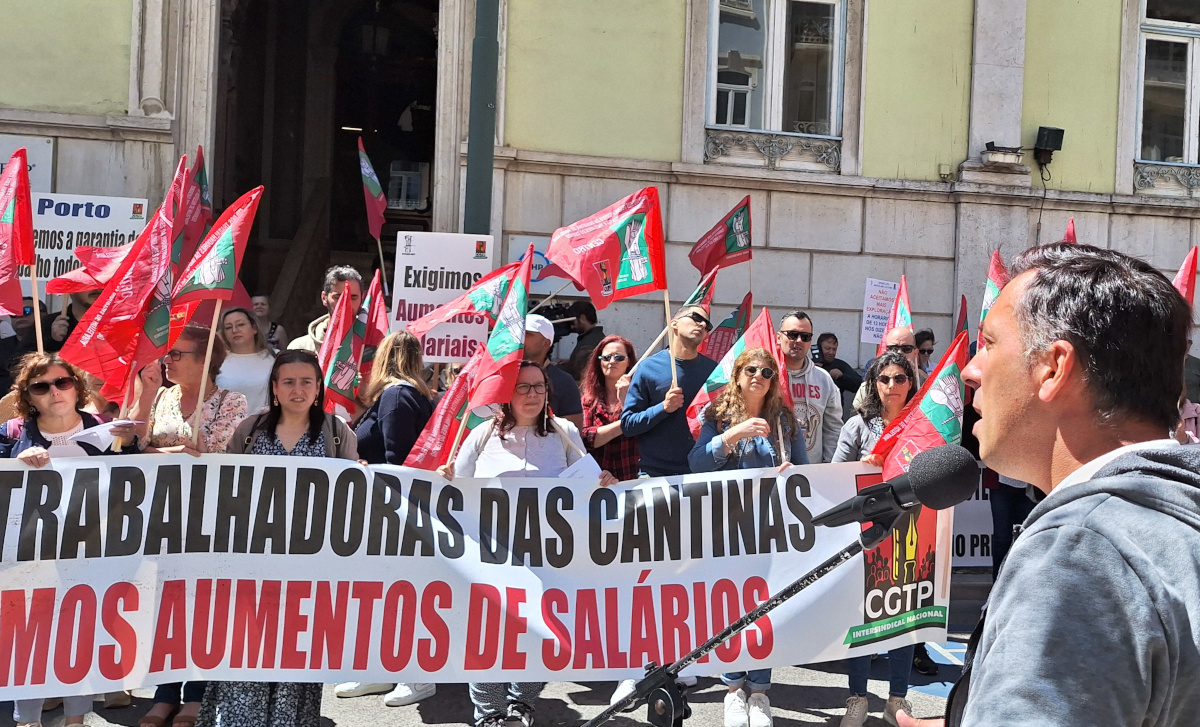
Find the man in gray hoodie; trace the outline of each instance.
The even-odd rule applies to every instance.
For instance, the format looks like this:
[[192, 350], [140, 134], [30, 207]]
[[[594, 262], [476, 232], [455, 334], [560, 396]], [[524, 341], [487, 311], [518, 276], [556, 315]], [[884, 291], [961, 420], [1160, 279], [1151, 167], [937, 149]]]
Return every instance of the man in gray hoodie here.
[[[1027, 518], [1000, 571], [984, 614], [970, 641], [966, 668], [948, 700], [945, 723], [950, 726], [1062, 727], [1079, 725], [1181, 727], [1200, 723], [1200, 493], [1200, 447], [1178, 445], [1168, 434], [1176, 423], [1191, 316], [1190, 307], [1162, 274], [1145, 262], [1114, 252], [1071, 243], [1027, 249], [1014, 260], [1012, 277], [981, 327], [982, 346], [963, 374], [977, 390], [973, 404], [982, 417], [974, 427], [983, 461], [998, 472], [1030, 483], [1046, 495]], [[941, 724], [941, 720], [913, 720], [901, 714], [900, 727]]]

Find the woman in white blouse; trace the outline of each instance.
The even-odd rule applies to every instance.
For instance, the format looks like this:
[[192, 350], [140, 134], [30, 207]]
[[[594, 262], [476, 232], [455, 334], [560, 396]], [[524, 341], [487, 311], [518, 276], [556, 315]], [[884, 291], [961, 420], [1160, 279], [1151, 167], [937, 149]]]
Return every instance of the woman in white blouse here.
[[[499, 413], [491, 420], [478, 426], [466, 437], [454, 462], [440, 467], [438, 472], [449, 480], [455, 476], [481, 478], [499, 477], [512, 478], [555, 477], [585, 455], [583, 442], [575, 425], [564, 419], [550, 416], [547, 407], [549, 384], [541, 366], [525, 360], [521, 365], [511, 404], [502, 404]], [[471, 683], [470, 694], [474, 707], [474, 724], [483, 727], [502, 727], [506, 720], [526, 725], [532, 724], [533, 703], [544, 687], [543, 683]], [[608, 472], [602, 472], [599, 484], [604, 487], [616, 483], [616, 478]]]
[[263, 332], [259, 329], [255, 316], [245, 308], [233, 308], [223, 312], [220, 332], [229, 351], [216, 377], [216, 386], [241, 393], [247, 398], [247, 411], [252, 414], [264, 410], [268, 403], [269, 380], [275, 358], [275, 352], [267, 343]]

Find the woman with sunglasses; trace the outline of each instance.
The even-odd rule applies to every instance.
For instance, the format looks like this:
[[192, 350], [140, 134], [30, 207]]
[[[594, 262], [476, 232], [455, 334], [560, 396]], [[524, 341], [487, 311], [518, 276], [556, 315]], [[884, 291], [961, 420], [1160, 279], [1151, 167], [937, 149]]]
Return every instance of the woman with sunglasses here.
[[[449, 480], [456, 476], [471, 478], [554, 478], [584, 456], [583, 443], [575, 426], [565, 419], [550, 416], [548, 410], [549, 384], [542, 367], [532, 361], [522, 361], [511, 403], [504, 403], [495, 417], [475, 427], [462, 443], [454, 462], [440, 467], [437, 472]], [[527, 727], [532, 724], [534, 703], [545, 683], [515, 683], [471, 683], [469, 688], [474, 710], [474, 727], [503, 727], [517, 723]], [[609, 472], [602, 472], [599, 484], [606, 487], [617, 481]]]
[[620, 418], [630, 381], [629, 372], [636, 362], [636, 355], [630, 341], [618, 335], [609, 335], [600, 341], [593, 351], [583, 373], [582, 382], [582, 398], [584, 422], [582, 437], [589, 453], [594, 456], [601, 468], [610, 472], [621, 481], [637, 479], [639, 459], [636, 439], [623, 436]]
[[[886, 428], [899, 414], [916, 393], [916, 371], [908, 356], [899, 351], [888, 351], [874, 360], [866, 374], [864, 399], [855, 416], [848, 420], [842, 430], [833, 462], [863, 461], [879, 467], [882, 463], [880, 457], [869, 453]], [[910, 703], [906, 699], [915, 647], [910, 645], [889, 651], [890, 687], [883, 718], [890, 725], [897, 725], [895, 714], [900, 709], [912, 714]], [[862, 656], [848, 659], [850, 694], [841, 727], [862, 727], [867, 717], [867, 684], [872, 656]]]
[[[217, 387], [214, 378], [226, 358], [226, 348], [220, 337], [214, 337], [209, 369], [204, 368], [205, 351], [209, 338], [209, 328], [188, 324], [164, 358], [166, 377], [174, 386], [163, 388], [163, 368], [154, 363], [142, 369], [135, 383], [135, 404], [128, 418], [146, 423], [136, 425], [139, 446], [146, 452], [185, 453], [197, 456], [202, 452], [224, 453], [238, 423], [248, 415], [245, 395]], [[139, 727], [161, 727], [167, 723], [175, 727], [191, 727], [196, 723], [207, 682], [194, 681], [185, 683], [168, 683], [157, 686], [152, 708], [139, 722]], [[198, 406], [200, 382], [206, 379], [205, 398], [201, 410], [199, 449], [194, 438], [194, 416]]]
[[[101, 451], [89, 444], [71, 441], [70, 436], [101, 424], [101, 419], [84, 410], [92, 395], [83, 373], [54, 353], [29, 353], [20, 360], [13, 388], [18, 393], [17, 408], [19, 417], [6, 422], [0, 435], [0, 446], [7, 450], [8, 455], [36, 468], [45, 467], [52, 458], [113, 454], [110, 450]], [[21, 727], [40, 725], [44, 698], [16, 700], [14, 704], [14, 721]], [[93, 694], [68, 697], [63, 698], [65, 725], [82, 725], [86, 714], [92, 710]]]
[[[238, 426], [229, 445], [228, 453], [261, 456], [332, 457], [353, 460], [358, 458], [356, 437], [348, 426], [334, 415], [325, 413], [323, 375], [316, 356], [306, 350], [287, 350], [275, 358], [269, 378], [271, 396], [269, 407], [265, 412], [249, 417]], [[210, 682], [204, 696], [199, 723], [235, 727], [286, 725], [294, 727], [319, 727], [321, 720], [322, 683], [244, 682]]]
[[[763, 347], [745, 350], [735, 359], [729, 384], [704, 412], [702, 428], [688, 459], [693, 472], [775, 467], [787, 464], [808, 464], [807, 450], [803, 431], [797, 426], [794, 414], [784, 401], [778, 375], [779, 365], [772, 354]], [[724, 726], [729, 727], [770, 727], [772, 721], [770, 704], [766, 694], [771, 682], [771, 670], [767, 668], [722, 674], [722, 681], [729, 687], [724, 702]]]

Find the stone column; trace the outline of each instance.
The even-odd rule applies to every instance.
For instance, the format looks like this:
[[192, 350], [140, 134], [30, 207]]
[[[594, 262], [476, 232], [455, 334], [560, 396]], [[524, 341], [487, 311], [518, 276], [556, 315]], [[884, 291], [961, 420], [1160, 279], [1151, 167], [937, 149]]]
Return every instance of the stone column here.
[[197, 146], [202, 144], [206, 150], [215, 147], [215, 134], [218, 80], [217, 75], [220, 20], [223, 7], [234, 4], [227, 0], [178, 0], [182, 26], [179, 51], [180, 67], [177, 116], [178, 124], [176, 135], [179, 154], [194, 154]]
[[995, 142], [996, 146], [1017, 147], [1021, 146], [1021, 133], [1026, 25], [1026, 0], [976, 0], [973, 47], [968, 159], [960, 167], [960, 180], [966, 182], [1030, 186], [1029, 167], [1024, 164], [985, 164], [980, 157], [987, 142]]

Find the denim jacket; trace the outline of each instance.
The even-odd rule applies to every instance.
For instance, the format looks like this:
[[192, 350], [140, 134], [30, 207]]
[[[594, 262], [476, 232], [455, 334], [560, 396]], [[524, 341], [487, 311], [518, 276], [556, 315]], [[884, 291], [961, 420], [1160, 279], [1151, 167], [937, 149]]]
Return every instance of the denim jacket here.
[[[771, 438], [760, 436], [741, 440], [735, 444], [732, 452], [725, 452], [720, 436], [725, 429], [709, 418], [704, 418], [702, 430], [688, 457], [690, 468], [693, 473], [723, 470], [736, 470], [778, 466], [784, 463], [778, 452], [779, 439], [777, 434]], [[799, 465], [809, 464], [806, 443], [803, 430], [798, 427], [785, 429], [784, 435], [788, 442], [788, 455], [786, 459], [792, 464]], [[775, 424], [776, 432], [779, 425]]]

